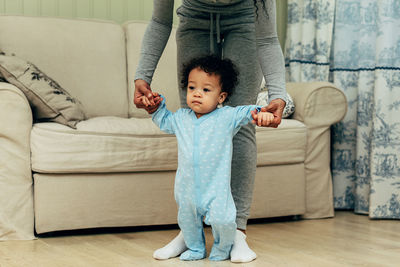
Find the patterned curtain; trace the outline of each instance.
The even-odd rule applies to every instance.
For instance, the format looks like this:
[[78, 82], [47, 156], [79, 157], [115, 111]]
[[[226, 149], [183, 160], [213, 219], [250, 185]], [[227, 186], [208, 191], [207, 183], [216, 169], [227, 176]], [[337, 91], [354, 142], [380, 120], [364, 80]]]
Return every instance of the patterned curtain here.
[[335, 209], [353, 209], [357, 213], [368, 214], [372, 218], [400, 218], [400, 0], [288, 0], [288, 29], [285, 55], [288, 81], [311, 81], [320, 80], [333, 82], [346, 94], [348, 102], [348, 112], [343, 120], [332, 128], [332, 168]]
[[288, 14], [287, 35], [285, 47], [286, 75], [288, 81], [298, 82], [303, 81], [327, 81], [329, 77], [329, 63], [331, 48], [333, 23], [334, 21], [334, 1], [328, 0], [288, 0]]

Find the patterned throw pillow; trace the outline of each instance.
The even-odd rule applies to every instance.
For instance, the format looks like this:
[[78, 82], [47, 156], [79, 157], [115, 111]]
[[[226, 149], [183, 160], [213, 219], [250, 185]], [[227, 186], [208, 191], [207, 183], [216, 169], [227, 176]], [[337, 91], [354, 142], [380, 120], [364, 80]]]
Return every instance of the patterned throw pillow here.
[[[287, 118], [293, 114], [295, 110], [295, 108], [293, 100], [291, 96], [287, 93], [285, 99], [286, 105], [283, 112], [282, 118]], [[268, 91], [264, 81], [264, 79], [261, 85], [261, 91], [258, 95], [256, 104], [258, 105], [265, 106], [268, 104]]]
[[32, 109], [33, 117], [36, 122], [45, 121], [53, 121], [75, 128], [78, 122], [85, 119], [85, 114], [82, 105], [79, 100], [73, 97], [55, 81], [42, 72], [33, 64], [15, 56], [7, 56], [0, 53], [0, 77], [19, 88], [26, 96]]

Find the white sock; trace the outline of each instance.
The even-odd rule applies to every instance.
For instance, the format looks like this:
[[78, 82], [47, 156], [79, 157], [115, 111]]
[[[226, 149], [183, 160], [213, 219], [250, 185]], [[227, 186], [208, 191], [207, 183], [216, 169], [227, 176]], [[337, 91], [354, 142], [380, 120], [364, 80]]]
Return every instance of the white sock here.
[[233, 246], [230, 254], [231, 258], [231, 262], [240, 263], [250, 262], [255, 259], [256, 259], [257, 255], [254, 251], [250, 249], [246, 241], [246, 236], [242, 231], [238, 230], [237, 229], [236, 233]]
[[156, 259], [160, 260], [164, 260], [175, 257], [179, 256], [182, 253], [187, 250], [186, 244], [185, 244], [182, 232], [180, 231], [178, 235], [171, 241], [165, 246], [161, 248], [154, 251], [153, 256]]

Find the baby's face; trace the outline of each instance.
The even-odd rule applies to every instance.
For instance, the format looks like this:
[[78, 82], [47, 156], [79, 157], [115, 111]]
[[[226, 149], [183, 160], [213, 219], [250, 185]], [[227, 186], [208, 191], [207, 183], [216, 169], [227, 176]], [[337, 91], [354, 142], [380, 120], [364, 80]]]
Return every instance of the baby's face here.
[[227, 94], [226, 92], [221, 92], [220, 76], [215, 75], [211, 74], [211, 75], [198, 68], [195, 68], [189, 73], [187, 91], [187, 104], [195, 113], [198, 119], [205, 114], [211, 112], [217, 108], [218, 104], [223, 103], [226, 98]]

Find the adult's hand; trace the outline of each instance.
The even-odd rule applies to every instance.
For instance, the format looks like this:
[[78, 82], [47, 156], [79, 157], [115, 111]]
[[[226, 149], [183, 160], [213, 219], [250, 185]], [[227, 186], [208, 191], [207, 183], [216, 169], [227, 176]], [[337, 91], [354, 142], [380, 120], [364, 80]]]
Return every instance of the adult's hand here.
[[267, 106], [262, 108], [261, 111], [273, 113], [274, 117], [273, 121], [267, 126], [270, 127], [277, 128], [281, 122], [284, 109], [286, 105], [286, 103], [284, 100], [280, 99], [273, 99]]
[[[142, 108], [146, 110], [150, 114], [156, 111], [160, 102], [156, 103], [155, 102], [153, 97], [153, 93], [150, 86], [146, 81], [139, 79], [135, 81], [135, 88], [134, 97], [133, 101], [137, 108]], [[151, 105], [146, 105], [142, 99], [143, 96], [145, 96], [150, 104]]]

